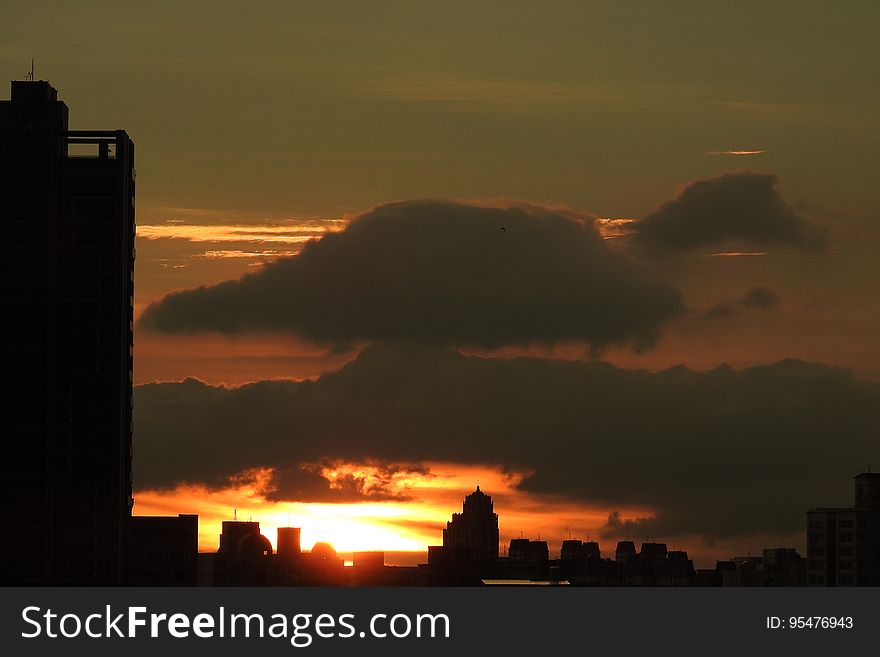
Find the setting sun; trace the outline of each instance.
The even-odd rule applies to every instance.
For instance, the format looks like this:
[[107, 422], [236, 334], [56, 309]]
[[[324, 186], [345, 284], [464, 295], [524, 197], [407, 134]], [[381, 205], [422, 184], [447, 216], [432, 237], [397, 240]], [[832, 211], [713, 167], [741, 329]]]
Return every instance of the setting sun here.
[[[216, 551], [221, 521], [234, 519], [259, 521], [263, 534], [276, 546], [277, 527], [296, 526], [302, 528], [302, 545], [305, 550], [318, 542], [328, 542], [341, 552], [380, 550], [392, 552], [425, 552], [428, 546], [441, 543], [442, 531], [453, 512], [460, 511], [461, 500], [479, 484], [493, 495], [501, 516], [501, 543], [519, 535], [540, 536], [556, 545], [571, 533], [583, 537], [596, 536], [608, 518], [608, 511], [538, 497], [516, 489], [525, 473], [502, 472], [498, 469], [443, 463], [428, 463], [419, 471], [402, 467], [390, 476], [383, 474], [375, 464], [338, 462], [320, 469], [332, 488], [344, 479], [357, 481], [365, 501], [353, 503], [318, 503], [280, 502], [272, 500], [273, 472], [268, 468], [243, 473], [226, 487], [212, 490], [202, 486], [180, 486], [170, 490], [144, 490], [136, 493], [135, 515], [169, 514], [173, 512], [198, 513], [200, 522], [199, 543], [201, 551]], [[624, 517], [640, 518], [649, 515], [648, 511], [630, 510]], [[370, 501], [370, 495], [379, 496], [380, 491], [383, 501]]]

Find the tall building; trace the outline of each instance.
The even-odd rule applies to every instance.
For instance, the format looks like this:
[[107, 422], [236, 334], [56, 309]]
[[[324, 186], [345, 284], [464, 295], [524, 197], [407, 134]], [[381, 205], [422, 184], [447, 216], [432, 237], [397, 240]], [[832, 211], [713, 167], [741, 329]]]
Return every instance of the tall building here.
[[0, 101], [0, 269], [0, 479], [6, 515], [3, 528], [15, 539], [0, 541], [0, 557], [4, 563], [2, 583], [25, 585], [113, 585], [123, 582], [126, 526], [131, 513], [132, 347], [134, 240], [134, 145], [124, 131], [69, 131], [67, 107], [47, 81], [12, 81], [10, 101]]
[[808, 583], [812, 586], [880, 586], [880, 474], [867, 472], [856, 475], [854, 506], [845, 508], [813, 508], [808, 511], [807, 548], [808, 572]]
[[498, 515], [494, 512], [491, 497], [482, 492], [478, 485], [473, 493], [466, 496], [463, 504], [462, 513], [454, 513], [443, 534], [443, 547], [469, 551], [479, 561], [494, 561], [498, 559], [499, 545]]

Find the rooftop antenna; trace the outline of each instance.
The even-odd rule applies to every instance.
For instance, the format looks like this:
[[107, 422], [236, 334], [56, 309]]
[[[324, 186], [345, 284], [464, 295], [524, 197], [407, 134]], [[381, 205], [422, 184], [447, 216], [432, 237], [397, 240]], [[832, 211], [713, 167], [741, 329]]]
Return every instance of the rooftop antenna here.
[[35, 77], [34, 68], [34, 58], [33, 60], [32, 58], [30, 71], [25, 74], [25, 80], [31, 82], [33, 82]]

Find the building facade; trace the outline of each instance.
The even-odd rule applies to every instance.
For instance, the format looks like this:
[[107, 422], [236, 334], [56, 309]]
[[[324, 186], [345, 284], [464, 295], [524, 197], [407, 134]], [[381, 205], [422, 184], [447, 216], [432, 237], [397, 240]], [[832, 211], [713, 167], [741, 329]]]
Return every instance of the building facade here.
[[134, 145], [124, 131], [69, 131], [67, 107], [46, 81], [13, 81], [10, 100], [0, 102], [0, 218], [4, 235], [0, 245], [0, 372], [0, 477], [4, 500], [13, 506], [5, 521], [15, 540], [3, 540], [0, 552], [5, 564], [3, 583], [25, 585], [111, 585], [123, 583], [126, 528], [131, 509], [132, 332], [135, 218]]
[[807, 539], [808, 583], [812, 586], [880, 586], [880, 474], [867, 472], [855, 476], [854, 506], [844, 508], [813, 508], [807, 512]]

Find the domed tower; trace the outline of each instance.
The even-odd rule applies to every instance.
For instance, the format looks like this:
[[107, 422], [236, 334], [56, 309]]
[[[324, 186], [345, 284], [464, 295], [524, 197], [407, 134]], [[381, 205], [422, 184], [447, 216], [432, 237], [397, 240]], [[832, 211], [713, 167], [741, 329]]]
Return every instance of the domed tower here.
[[491, 497], [482, 492], [478, 484], [476, 490], [465, 497], [461, 513], [454, 513], [443, 534], [443, 547], [464, 548], [472, 551], [476, 559], [483, 561], [497, 560], [499, 553], [499, 539], [498, 516], [494, 511]]

